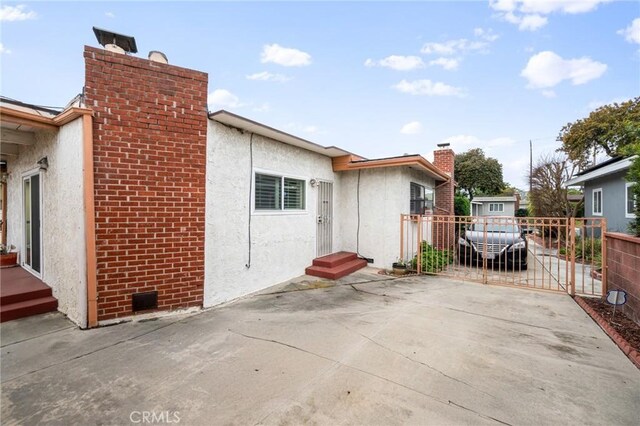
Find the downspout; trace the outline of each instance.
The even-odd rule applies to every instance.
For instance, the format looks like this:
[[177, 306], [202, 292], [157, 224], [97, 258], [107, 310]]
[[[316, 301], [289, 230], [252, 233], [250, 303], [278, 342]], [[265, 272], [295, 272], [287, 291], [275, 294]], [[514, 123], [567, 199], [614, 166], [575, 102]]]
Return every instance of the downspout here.
[[86, 270], [87, 296], [87, 327], [92, 328], [98, 326], [97, 291], [97, 267], [95, 233], [95, 211], [94, 188], [93, 133], [93, 122], [91, 113], [83, 115], [83, 182], [85, 225]]

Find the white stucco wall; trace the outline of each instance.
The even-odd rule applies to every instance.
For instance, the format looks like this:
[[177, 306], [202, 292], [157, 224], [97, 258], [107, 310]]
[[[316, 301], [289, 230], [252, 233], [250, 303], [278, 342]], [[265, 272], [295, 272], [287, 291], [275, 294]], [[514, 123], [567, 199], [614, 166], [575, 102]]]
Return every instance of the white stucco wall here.
[[[207, 146], [207, 164], [204, 307], [212, 306], [245, 295], [303, 274], [305, 269], [316, 256], [316, 188], [312, 188], [308, 181], [313, 178], [336, 182], [330, 158], [256, 135], [253, 138], [253, 166], [250, 159], [250, 132], [243, 133], [211, 120], [208, 125]], [[306, 180], [306, 212], [290, 214], [275, 213], [271, 214], [257, 213], [251, 215], [251, 267], [247, 269], [249, 238], [250, 188], [252, 177], [252, 167], [256, 169], [267, 170], [278, 174]], [[334, 239], [334, 252], [340, 248]], [[334, 225], [337, 212], [334, 208]]]
[[23, 199], [22, 180], [23, 174], [37, 169], [37, 161], [46, 155], [49, 163], [48, 171], [41, 172], [42, 210], [42, 280], [53, 289], [53, 295], [58, 299], [60, 311], [64, 313], [73, 321], [82, 327], [86, 326], [87, 311], [86, 276], [86, 259], [84, 222], [82, 157], [83, 149], [82, 138], [83, 134], [82, 119], [76, 119], [54, 132], [36, 132], [37, 144], [21, 147], [18, 157], [10, 157], [7, 163], [8, 172], [7, 199], [7, 244], [16, 246], [20, 252], [21, 260], [24, 241], [23, 234]]
[[[400, 214], [410, 214], [410, 183], [414, 182], [429, 188], [434, 189], [434, 180], [423, 173], [406, 167], [390, 167], [386, 168], [362, 170], [360, 178], [360, 224], [359, 251], [360, 255], [374, 259], [373, 267], [388, 268], [400, 255]], [[358, 171], [340, 173], [338, 181], [340, 187], [336, 207], [339, 212], [338, 233], [342, 250], [356, 252], [358, 211], [357, 204], [357, 193]]]

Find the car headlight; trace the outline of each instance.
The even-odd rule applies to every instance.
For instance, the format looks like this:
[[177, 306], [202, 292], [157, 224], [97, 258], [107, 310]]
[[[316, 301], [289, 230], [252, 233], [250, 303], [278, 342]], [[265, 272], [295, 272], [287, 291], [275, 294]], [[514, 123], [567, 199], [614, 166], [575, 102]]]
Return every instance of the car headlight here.
[[458, 244], [467, 247], [471, 247], [471, 246], [467, 240], [463, 238], [459, 238]]
[[523, 249], [527, 248], [526, 247], [526, 242], [523, 240], [520, 241], [512, 245], [508, 250], [509, 251], [513, 251]]

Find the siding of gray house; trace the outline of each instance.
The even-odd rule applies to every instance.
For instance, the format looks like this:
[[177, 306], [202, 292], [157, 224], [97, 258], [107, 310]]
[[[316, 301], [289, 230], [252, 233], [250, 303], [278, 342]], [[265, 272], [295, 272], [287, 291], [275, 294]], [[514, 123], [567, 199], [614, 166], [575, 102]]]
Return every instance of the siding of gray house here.
[[500, 203], [504, 204], [504, 212], [489, 212], [489, 204], [493, 202], [482, 202], [482, 204], [478, 204], [474, 205], [472, 211], [472, 215], [477, 216], [506, 216], [511, 217], [515, 216], [515, 202], [511, 201], [504, 202], [502, 201], [495, 201], [492, 203]]
[[626, 183], [625, 176], [627, 172], [625, 171], [605, 176], [585, 182], [584, 188], [585, 206], [585, 217], [600, 217], [593, 214], [593, 189], [602, 188], [602, 217], [606, 217], [607, 221], [607, 230], [615, 232], [628, 232], [628, 227], [631, 219], [625, 218], [626, 208]]

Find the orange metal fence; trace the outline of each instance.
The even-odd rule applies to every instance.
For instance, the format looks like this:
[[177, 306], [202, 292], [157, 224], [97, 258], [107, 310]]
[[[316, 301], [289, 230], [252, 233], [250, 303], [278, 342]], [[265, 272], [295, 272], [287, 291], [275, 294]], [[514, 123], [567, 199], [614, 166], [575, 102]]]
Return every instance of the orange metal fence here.
[[602, 218], [481, 217], [426, 215], [401, 215], [401, 237], [400, 258], [407, 266], [408, 270], [421, 274], [433, 274], [490, 284], [498, 284], [585, 295], [604, 295], [606, 291], [606, 245], [604, 239], [606, 220]]

